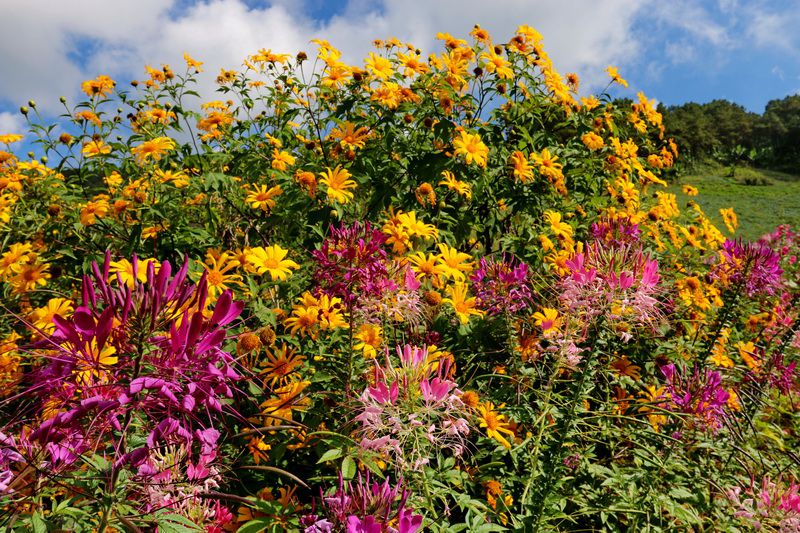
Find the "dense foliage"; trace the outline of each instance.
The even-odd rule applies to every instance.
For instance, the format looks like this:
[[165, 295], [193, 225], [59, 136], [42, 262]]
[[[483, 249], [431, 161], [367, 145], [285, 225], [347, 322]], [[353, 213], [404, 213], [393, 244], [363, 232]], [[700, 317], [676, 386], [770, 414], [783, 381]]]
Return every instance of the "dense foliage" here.
[[[87, 100], [69, 104], [57, 125], [42, 124], [34, 103], [22, 109], [46, 156], [37, 161], [13, 152], [19, 136], [2, 134], [0, 157], [0, 286], [5, 314], [0, 325], [0, 517], [10, 531], [328, 531], [371, 532], [545, 530], [699, 530], [762, 527], [794, 531], [800, 520], [797, 472], [798, 235], [785, 226], [759, 242], [733, 241], [737, 215], [723, 208], [724, 229], [713, 226], [697, 202], [680, 209], [662, 177], [679, 155], [651, 101], [640, 93], [635, 104], [619, 107], [607, 94], [578, 98], [578, 76], [556, 72], [536, 31], [524, 25], [503, 45], [476, 26], [466, 41], [442, 33], [443, 52], [427, 57], [398, 40], [378, 41], [363, 66], [346, 65], [331, 44], [319, 40], [313, 57], [257, 51], [239, 71], [220, 71], [218, 99], [204, 102], [194, 88], [203, 64], [187, 56], [185, 69], [146, 67], [147, 77], [124, 89], [104, 75], [83, 84]], [[628, 84], [611, 66], [609, 83]]]
[[791, 95], [779, 100], [770, 100], [761, 115], [748, 111], [740, 105], [724, 100], [715, 100], [706, 104], [688, 103], [679, 106], [659, 107], [659, 111], [663, 113], [667, 133], [674, 138], [690, 161], [699, 162], [710, 158], [727, 165], [744, 164], [756, 165], [762, 168], [780, 170], [796, 174], [800, 171], [800, 95]]

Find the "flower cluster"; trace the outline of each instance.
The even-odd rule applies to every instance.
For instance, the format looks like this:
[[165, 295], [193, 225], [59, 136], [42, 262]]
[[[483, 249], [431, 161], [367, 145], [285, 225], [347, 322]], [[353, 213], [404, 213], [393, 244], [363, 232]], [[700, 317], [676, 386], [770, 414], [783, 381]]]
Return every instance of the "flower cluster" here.
[[395, 366], [387, 354], [383, 365], [376, 365], [374, 371], [374, 384], [367, 387], [359, 397], [359, 413], [354, 419], [361, 424], [361, 447], [378, 453], [385, 452], [393, 456], [399, 468], [416, 470], [428, 463], [434, 450], [449, 450], [460, 456], [465, 450], [467, 436], [470, 432], [469, 415], [456, 383], [448, 377], [453, 368], [450, 359], [431, 360], [427, 349], [409, 345], [396, 348], [400, 364]]
[[774, 294], [781, 282], [782, 269], [779, 264], [780, 256], [764, 243], [754, 242], [745, 243], [740, 240], [725, 240], [720, 251], [719, 263], [714, 270], [714, 275], [734, 286], [741, 284], [747, 292], [748, 296], [754, 296], [760, 294]]
[[702, 372], [696, 367], [691, 375], [681, 375], [673, 363], [661, 367], [661, 371], [666, 380], [666, 387], [664, 395], [668, 400], [666, 406], [669, 410], [692, 417], [688, 421], [689, 426], [699, 425], [703, 429], [709, 430], [713, 432], [721, 428], [726, 414], [725, 409], [731, 394], [723, 388], [719, 372], [713, 371]]
[[320, 249], [312, 252], [312, 256], [316, 263], [315, 277], [329, 296], [340, 298], [349, 307], [364, 297], [377, 297], [396, 288], [388, 276], [386, 265], [387, 253], [383, 246], [387, 238], [380, 230], [373, 228], [369, 222], [363, 224], [356, 222], [351, 225], [342, 225], [330, 228], [330, 236], [324, 240]]
[[360, 473], [356, 482], [345, 483], [340, 475], [338, 489], [332, 496], [322, 497], [319, 514], [306, 515], [301, 519], [305, 533], [329, 533], [336, 532], [359, 533], [415, 533], [422, 525], [422, 516], [414, 513], [407, 503], [408, 494], [400, 482], [392, 486], [388, 478], [382, 483], [371, 482], [369, 472], [364, 478]]
[[734, 487], [728, 490], [726, 494], [731, 504], [735, 510], [734, 515], [741, 520], [744, 524], [757, 530], [773, 530], [787, 533], [800, 530], [800, 485], [792, 481], [787, 484], [780, 481], [774, 482], [766, 475], [761, 482], [760, 487], [754, 483], [749, 487]]
[[578, 254], [565, 262], [569, 273], [562, 279], [560, 298], [565, 308], [588, 323], [601, 318], [614, 325], [623, 339], [631, 339], [629, 327], [640, 325], [653, 326], [661, 317], [658, 298], [661, 292], [658, 262], [646, 254], [638, 242], [619, 242], [615, 240], [608, 241], [603, 238], [588, 245], [586, 251]]
[[478, 268], [471, 274], [476, 300], [479, 308], [483, 309], [490, 315], [496, 315], [504, 313], [515, 313], [527, 307], [531, 300], [531, 291], [528, 281], [528, 265], [515, 259], [498, 259], [484, 257], [479, 260]]

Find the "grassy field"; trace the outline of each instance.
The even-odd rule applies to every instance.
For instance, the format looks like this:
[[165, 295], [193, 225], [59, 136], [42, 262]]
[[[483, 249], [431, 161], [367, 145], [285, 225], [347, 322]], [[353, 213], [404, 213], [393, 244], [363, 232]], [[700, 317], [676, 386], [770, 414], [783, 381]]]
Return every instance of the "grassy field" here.
[[[739, 228], [736, 235], [749, 240], [755, 239], [772, 230], [779, 224], [786, 223], [800, 228], [800, 177], [777, 172], [747, 168], [737, 168], [733, 177], [728, 167], [719, 167], [707, 166], [696, 169], [691, 175], [684, 176], [670, 186], [671, 191], [678, 195], [679, 206], [685, 206], [690, 199], [696, 200], [718, 227], [724, 231], [724, 226], [719, 212], [720, 208], [733, 207], [739, 219]], [[686, 196], [681, 189], [684, 184], [694, 185], [699, 191], [699, 195], [693, 198]]]

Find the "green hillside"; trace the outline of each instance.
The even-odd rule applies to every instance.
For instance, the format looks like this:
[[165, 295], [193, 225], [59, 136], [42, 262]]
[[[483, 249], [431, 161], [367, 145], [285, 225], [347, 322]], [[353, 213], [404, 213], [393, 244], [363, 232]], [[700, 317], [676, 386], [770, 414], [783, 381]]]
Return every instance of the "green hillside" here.
[[[772, 230], [779, 224], [787, 223], [794, 226], [800, 226], [800, 177], [773, 171], [745, 168], [737, 168], [733, 177], [729, 168], [723, 167], [706, 166], [697, 168], [691, 175], [684, 176], [670, 186], [671, 191], [677, 194], [680, 206], [685, 206], [690, 199], [696, 200], [713, 221], [723, 230], [724, 225], [718, 210], [722, 208], [733, 207], [739, 219], [739, 228], [736, 235], [750, 240], [755, 239]], [[684, 184], [694, 185], [699, 191], [699, 196], [692, 198], [683, 193], [682, 188]]]

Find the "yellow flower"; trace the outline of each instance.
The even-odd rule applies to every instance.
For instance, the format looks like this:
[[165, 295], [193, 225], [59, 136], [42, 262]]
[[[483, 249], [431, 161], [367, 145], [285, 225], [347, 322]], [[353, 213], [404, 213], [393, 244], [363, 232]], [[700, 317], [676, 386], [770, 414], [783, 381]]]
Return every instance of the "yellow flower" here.
[[21, 265], [16, 273], [9, 281], [13, 287], [15, 293], [21, 293], [33, 290], [40, 286], [46, 285], [47, 281], [51, 277], [48, 271], [50, 265], [34, 262]]
[[266, 248], [260, 247], [250, 248], [247, 254], [247, 261], [251, 266], [255, 267], [257, 273], [262, 275], [268, 272], [273, 280], [285, 280], [292, 274], [291, 270], [299, 268], [299, 265], [295, 262], [285, 258], [289, 251], [282, 248], [278, 245], [273, 245]]
[[467, 285], [462, 282], [456, 282], [454, 286], [447, 287], [447, 292], [449, 297], [442, 299], [442, 303], [447, 303], [452, 306], [457, 316], [462, 324], [468, 324], [470, 315], [483, 316], [485, 312], [476, 308], [476, 297], [467, 297]]
[[4, 134], [0, 136], [0, 143], [7, 144], [18, 142], [22, 140], [23, 136], [19, 134]]
[[268, 453], [271, 449], [270, 445], [264, 442], [262, 437], [255, 436], [250, 439], [248, 444], [248, 448], [253, 457], [253, 461], [257, 466], [262, 461], [266, 461], [268, 458]]
[[562, 171], [563, 165], [557, 162], [559, 158], [551, 154], [547, 148], [542, 150], [541, 154], [532, 154], [531, 157], [538, 167], [539, 172], [553, 183], [557, 183], [563, 180], [564, 178]]
[[521, 182], [526, 183], [533, 178], [533, 170], [529, 163], [528, 158], [520, 151], [516, 151], [511, 154], [510, 161], [513, 167], [513, 176]]
[[599, 100], [593, 95], [587, 97], [581, 97], [581, 104], [586, 111], [590, 111], [598, 107], [600, 104]]
[[396, 109], [403, 99], [403, 92], [401, 87], [397, 83], [391, 82], [384, 82], [372, 91], [371, 100], [379, 103], [391, 109]]
[[202, 68], [203, 62], [197, 61], [191, 57], [188, 53], [183, 53], [183, 57], [187, 65], [187, 69], [194, 69], [196, 73], [202, 72]]
[[134, 279], [138, 280], [140, 283], [144, 283], [147, 279], [148, 264], [152, 263], [157, 272], [160, 264], [156, 259], [138, 259], [136, 273], [134, 271], [132, 263], [126, 259], [122, 259], [118, 261], [112, 261], [109, 268], [110, 280], [117, 280], [119, 275], [120, 281], [132, 289], [134, 285]]
[[111, 152], [111, 148], [109, 145], [105, 144], [103, 140], [93, 140], [88, 142], [83, 146], [82, 150], [82, 154], [87, 158], [93, 157], [99, 155], [103, 155], [107, 154]]
[[84, 81], [81, 86], [81, 89], [90, 97], [98, 96], [105, 97], [113, 92], [116, 82], [112, 79], [105, 75], [101, 75], [96, 78], [97, 79]]
[[241, 286], [241, 275], [228, 272], [240, 265], [239, 260], [232, 254], [225, 252], [220, 255], [216, 256], [210, 253], [207, 254], [204, 266], [209, 295], [213, 299], [226, 290], [230, 289], [229, 284]]
[[738, 218], [732, 207], [726, 209], [720, 209], [719, 211], [723, 218], [723, 220], [729, 232], [733, 234], [738, 226]]
[[387, 59], [371, 52], [368, 59], [366, 60], [365, 65], [367, 69], [373, 76], [382, 80], [385, 80], [391, 77], [394, 73], [391, 62]]
[[491, 49], [490, 51], [481, 54], [481, 59], [486, 60], [485, 67], [486, 71], [491, 73], [492, 72], [496, 73], [497, 77], [501, 79], [509, 79], [514, 77], [513, 71], [510, 67], [510, 63]]
[[463, 196], [469, 201], [472, 197], [472, 192], [471, 187], [468, 183], [457, 180], [452, 172], [446, 170], [442, 172], [443, 179], [437, 184], [446, 186], [450, 190], [454, 191]]
[[741, 403], [739, 399], [739, 396], [734, 389], [730, 389], [726, 391], [730, 394], [726, 403], [729, 409], [736, 411], [741, 411], [742, 407]]
[[559, 322], [558, 318], [559, 314], [557, 310], [550, 308], [542, 308], [541, 310], [534, 313], [533, 317], [535, 320], [537, 326], [541, 326], [544, 333], [546, 333], [557, 328], [558, 328]]
[[72, 313], [74, 309], [72, 301], [64, 298], [51, 298], [44, 307], [38, 308], [31, 312], [30, 317], [30, 322], [36, 329], [46, 333], [54, 332], [55, 326], [52, 319], [57, 315], [66, 318]]
[[408, 235], [410, 237], [417, 237], [425, 239], [438, 238], [438, 231], [436, 227], [431, 224], [427, 224], [417, 219], [415, 211], [410, 211], [406, 213], [401, 212], [396, 215], [397, 222]]
[[751, 341], [746, 342], [740, 341], [735, 346], [738, 350], [740, 356], [750, 370], [756, 374], [760, 373], [763, 362], [755, 347], [754, 343]]
[[77, 374], [76, 381], [81, 384], [88, 385], [98, 380], [103, 381], [108, 374], [108, 367], [115, 365], [119, 361], [116, 355], [116, 348], [110, 345], [106, 344], [100, 349], [95, 338], [92, 338], [90, 343], [86, 345], [80, 352], [84, 357], [78, 361], [74, 371]]
[[571, 239], [573, 232], [573, 228], [567, 223], [562, 221], [562, 217], [560, 213], [549, 210], [544, 213], [545, 220], [550, 224], [550, 228], [554, 235], [559, 238], [563, 238], [567, 240]]
[[612, 362], [610, 366], [619, 376], [627, 376], [638, 381], [641, 377], [641, 368], [633, 363], [628, 359], [627, 355], [624, 355]]
[[421, 282], [425, 279], [430, 279], [436, 287], [438, 286], [440, 277], [445, 275], [445, 268], [439, 262], [439, 257], [434, 254], [426, 254], [423, 252], [417, 252], [407, 257], [412, 269]]
[[328, 136], [328, 139], [338, 141], [340, 147], [344, 150], [356, 150], [364, 147], [366, 142], [370, 135], [369, 130], [366, 126], [362, 126], [356, 129], [354, 123], [347, 121], [332, 130]]
[[471, 272], [473, 268], [473, 263], [468, 261], [473, 258], [468, 254], [461, 252], [444, 243], [440, 243], [438, 246], [440, 253], [438, 257], [438, 265], [446, 277], [461, 281], [465, 279], [465, 273]]
[[274, 391], [276, 397], [269, 399], [261, 404], [261, 415], [267, 425], [280, 423], [284, 420], [292, 420], [294, 411], [304, 412], [311, 404], [311, 399], [302, 393], [311, 383], [308, 381], [292, 381], [280, 387]]
[[298, 332], [302, 334], [308, 334], [315, 338], [315, 331], [319, 324], [320, 319], [318, 305], [318, 300], [307, 291], [300, 298], [301, 303], [298, 305], [293, 305], [291, 316], [285, 320], [285, 325], [289, 328], [292, 335], [297, 335]]
[[297, 353], [294, 348], [282, 342], [281, 348], [275, 350], [267, 349], [267, 361], [264, 362], [261, 374], [265, 380], [274, 386], [276, 384], [284, 385], [292, 380], [294, 374], [304, 363], [305, 357]]
[[696, 187], [686, 184], [688, 185], [683, 185], [682, 189], [684, 194], [688, 196], [697, 196], [698, 194], [698, 190]]
[[659, 431], [661, 426], [667, 423], [667, 417], [659, 411], [651, 407], [657, 405], [663, 401], [664, 397], [665, 387], [657, 387], [654, 385], [647, 385], [644, 390], [640, 393], [640, 402], [645, 404], [637, 410], [646, 414], [649, 422], [655, 431]]
[[281, 151], [276, 148], [273, 152], [273, 158], [271, 164], [271, 168], [281, 171], [286, 171], [287, 168], [295, 164], [295, 157], [285, 151]]
[[268, 212], [277, 204], [274, 198], [283, 193], [283, 190], [279, 184], [268, 189], [266, 185], [259, 185], [255, 190], [248, 192], [246, 202], [254, 209], [261, 209]]
[[603, 138], [596, 134], [592, 132], [588, 132], [581, 137], [581, 139], [586, 148], [593, 151], [601, 149], [604, 145]]
[[188, 175], [184, 171], [174, 172], [170, 170], [165, 171], [160, 169], [155, 171], [154, 175], [163, 183], [172, 183], [177, 188], [183, 188], [189, 185], [190, 179]]
[[617, 83], [624, 87], [628, 87], [628, 82], [619, 75], [617, 67], [609, 66], [606, 69], [606, 71], [611, 78], [612, 82]]
[[[510, 428], [509, 423], [504, 421], [505, 415], [498, 413], [493, 403], [488, 401], [482, 403], [478, 406], [480, 427], [486, 428], [487, 437], [495, 439], [507, 449], [511, 449], [511, 443], [502, 435], [505, 434], [513, 438], [515, 434]], [[504, 407], [501, 404], [500, 408]]]
[[0, 259], [0, 276], [7, 277], [19, 271], [23, 264], [35, 261], [36, 255], [33, 251], [31, 243], [14, 243], [9, 246], [7, 251], [3, 253]]
[[372, 359], [376, 357], [377, 353], [377, 348], [379, 348], [382, 342], [382, 327], [371, 324], [365, 323], [359, 329], [354, 338], [361, 342], [354, 346], [355, 349], [363, 351], [364, 357]]
[[165, 153], [174, 149], [175, 147], [175, 141], [168, 137], [156, 137], [156, 138], [146, 141], [135, 147], [131, 148], [131, 153], [135, 155], [139, 163], [143, 163], [151, 158], [155, 161], [160, 160]]
[[488, 148], [481, 140], [477, 134], [471, 134], [464, 130], [460, 130], [459, 137], [453, 141], [454, 153], [456, 156], [463, 155], [467, 164], [472, 164], [473, 162], [479, 166], [485, 168], [487, 164], [487, 160], [489, 152]]
[[326, 193], [329, 200], [345, 204], [349, 202], [355, 195], [347, 189], [356, 188], [357, 184], [355, 181], [349, 179], [351, 176], [347, 170], [338, 166], [332, 170], [328, 168], [321, 175], [320, 183], [327, 187]]

